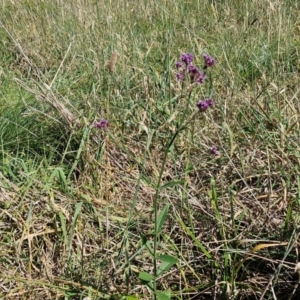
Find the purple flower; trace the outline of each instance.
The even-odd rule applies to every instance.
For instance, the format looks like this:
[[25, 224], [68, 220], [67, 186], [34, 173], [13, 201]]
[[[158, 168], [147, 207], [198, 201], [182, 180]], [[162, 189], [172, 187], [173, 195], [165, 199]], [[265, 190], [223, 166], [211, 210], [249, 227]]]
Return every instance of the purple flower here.
[[214, 65], [215, 61], [212, 57], [207, 54], [203, 54], [204, 59], [205, 63], [203, 69], [203, 71], [201, 71], [195, 66], [191, 64], [194, 58], [193, 54], [187, 53], [183, 53], [181, 56], [181, 61], [176, 62], [175, 64], [176, 68], [178, 71], [177, 75], [176, 73], [177, 80], [182, 81], [186, 78], [187, 72], [190, 78], [192, 84], [193, 83], [197, 83], [202, 84], [205, 80], [207, 75], [206, 74], [205, 70], [209, 67]]
[[193, 80], [197, 83], [202, 84], [204, 81], [206, 77], [206, 73], [202, 73], [198, 74], [198, 76]]
[[205, 64], [204, 68], [210, 67], [215, 65], [215, 61], [212, 57], [207, 54], [203, 54], [203, 59], [204, 57]]
[[214, 104], [213, 99], [206, 99], [201, 101], [200, 101], [196, 104], [200, 111], [203, 112], [204, 112], [210, 107]]
[[192, 65], [190, 65], [189, 68], [189, 74], [192, 82], [195, 83], [199, 83], [199, 84], [203, 83], [206, 77], [206, 73], [201, 73], [201, 71], [196, 67]]
[[198, 107], [201, 112], [205, 112], [208, 108], [209, 106], [205, 100], [201, 101], [200, 100], [197, 104]]
[[189, 72], [189, 74], [192, 78], [193, 75], [193, 77], [200, 73], [199, 69], [196, 67], [192, 65], [191, 64], [188, 68]]
[[210, 153], [213, 155], [217, 155], [218, 153], [217, 146], [213, 146], [210, 150]]
[[182, 62], [183, 62], [187, 65], [189, 65], [193, 60], [193, 55], [192, 55], [188, 53], [183, 53], [185, 54], [182, 54], [181, 58]]
[[95, 122], [94, 125], [96, 128], [103, 129], [107, 128], [109, 126], [109, 122], [108, 121], [104, 119], [100, 119], [100, 120], [99, 122]]
[[177, 70], [180, 69], [183, 65], [183, 63], [181, 62], [176, 62], [175, 67], [176, 65]]
[[198, 68], [193, 65], [191, 65], [188, 67], [189, 73], [190, 74], [194, 74], [200, 72]]
[[209, 98], [210, 99], [206, 99], [206, 101], [209, 107], [211, 107], [214, 103], [213, 99]]
[[192, 81], [194, 82], [194, 79], [199, 76], [200, 72], [198, 68], [192, 65], [191, 64], [188, 68], [188, 72]]
[[178, 81], [183, 81], [184, 77], [182, 73], [178, 73], [177, 72], [176, 77]]

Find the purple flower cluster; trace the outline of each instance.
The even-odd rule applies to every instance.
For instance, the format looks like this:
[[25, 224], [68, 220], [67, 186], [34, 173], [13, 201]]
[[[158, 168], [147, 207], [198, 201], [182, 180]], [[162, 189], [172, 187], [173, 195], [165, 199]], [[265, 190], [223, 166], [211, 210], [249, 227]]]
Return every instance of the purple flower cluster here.
[[197, 83], [202, 84], [204, 81], [206, 77], [206, 73], [205, 72], [201, 73], [199, 69], [196, 67], [192, 65], [191, 64], [188, 68], [189, 75], [193, 83]]
[[96, 128], [103, 129], [107, 128], [109, 126], [109, 122], [108, 121], [104, 119], [100, 119], [100, 120], [99, 122], [95, 122], [94, 125]]
[[[179, 72], [176, 74], [177, 80], [182, 81], [188, 76], [190, 78], [191, 82], [191, 83], [195, 83], [202, 84], [204, 81], [206, 77], [206, 72], [203, 71], [203, 72], [199, 70], [196, 66], [192, 65], [193, 59], [194, 59], [193, 55], [192, 55], [188, 53], [185, 53], [181, 55], [181, 61], [176, 62], [175, 67], [176, 65], [176, 68]], [[204, 60], [204, 65], [203, 70], [207, 69], [207, 68], [212, 66], [215, 64], [215, 60], [207, 54], [203, 54]]]
[[208, 108], [212, 106], [214, 103], [213, 99], [209, 98], [209, 99], [202, 100], [200, 101], [196, 104], [199, 109], [201, 112], [205, 112]]
[[184, 53], [183, 55], [182, 53], [181, 60], [181, 61], [185, 63], [187, 65], [188, 65], [192, 62], [194, 58], [193, 55], [192, 55], [188, 53]]
[[[191, 83], [196, 83], [200, 84], [204, 83], [205, 80], [207, 75], [206, 74], [206, 69], [215, 65], [215, 59], [205, 53], [203, 54], [204, 62], [203, 71], [200, 71], [197, 67], [192, 64], [194, 58], [192, 54], [188, 53], [185, 53], [181, 55], [181, 61], [176, 62], [175, 66], [176, 66], [178, 73], [176, 74], [177, 80], [182, 81], [186, 79], [187, 76], [190, 79]], [[214, 103], [212, 99], [208, 99], [200, 101], [196, 104], [201, 112], [205, 112], [208, 108], [212, 106]]]

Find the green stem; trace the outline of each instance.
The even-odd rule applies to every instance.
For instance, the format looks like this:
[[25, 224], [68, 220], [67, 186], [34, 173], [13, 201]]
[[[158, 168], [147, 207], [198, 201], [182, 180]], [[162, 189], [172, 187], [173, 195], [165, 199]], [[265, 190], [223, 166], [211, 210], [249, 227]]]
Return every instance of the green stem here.
[[155, 221], [154, 240], [154, 247], [153, 251], [154, 261], [154, 280], [153, 284], [154, 296], [154, 300], [156, 300], [157, 299], [156, 294], [156, 289], [157, 267], [157, 261], [156, 257], [157, 249], [157, 245], [160, 234], [158, 231], [158, 198], [159, 198], [161, 182], [163, 173], [166, 163], [170, 147], [171, 147], [179, 133], [181, 131], [186, 128], [186, 125], [191, 122], [194, 118], [196, 114], [194, 114], [190, 120], [185, 124], [181, 126], [180, 127], [175, 133], [171, 139], [164, 153], [163, 161], [161, 166], [158, 180], [156, 188], [156, 192], [154, 198], [154, 217]]

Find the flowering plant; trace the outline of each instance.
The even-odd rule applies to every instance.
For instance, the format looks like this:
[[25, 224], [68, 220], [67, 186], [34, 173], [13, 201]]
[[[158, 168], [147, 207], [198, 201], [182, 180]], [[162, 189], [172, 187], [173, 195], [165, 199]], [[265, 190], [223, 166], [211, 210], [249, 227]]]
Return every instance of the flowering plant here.
[[[215, 59], [209, 55], [205, 53], [203, 55], [204, 63], [201, 71], [199, 68], [192, 64], [194, 59], [193, 55], [189, 53], [182, 53], [180, 61], [176, 62], [175, 66], [177, 70], [176, 79], [181, 82], [189, 81], [192, 88], [196, 85], [204, 83], [207, 76], [207, 69], [215, 65]], [[214, 101], [211, 97], [203, 100], [199, 100], [196, 104], [200, 112], [204, 112], [214, 105]], [[217, 147], [213, 146], [210, 151], [210, 154], [217, 155]], [[186, 123], [189, 123], [193, 118], [192, 118]]]
[[179, 72], [175, 75], [179, 81], [183, 81], [189, 78], [191, 83], [196, 83], [200, 84], [204, 83], [204, 82], [206, 78], [206, 69], [215, 65], [215, 61], [212, 57], [207, 54], [203, 54], [204, 62], [203, 70], [202, 71], [192, 64], [194, 58], [192, 54], [188, 53], [185, 53], [181, 55], [181, 61], [176, 62], [176, 67], [178, 71]]

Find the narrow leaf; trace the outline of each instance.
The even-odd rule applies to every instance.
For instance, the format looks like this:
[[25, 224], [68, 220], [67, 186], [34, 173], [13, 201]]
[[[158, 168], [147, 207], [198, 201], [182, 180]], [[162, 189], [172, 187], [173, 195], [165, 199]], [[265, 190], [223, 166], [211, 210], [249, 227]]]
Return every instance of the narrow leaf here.
[[131, 295], [129, 295], [124, 298], [127, 300], [140, 300], [136, 297]]
[[175, 263], [179, 262], [177, 261], [179, 260], [175, 257], [168, 255], [161, 255], [156, 258], [164, 262]]
[[179, 222], [182, 227], [186, 232], [192, 239], [196, 246], [198, 246], [208, 259], [210, 259], [212, 258], [211, 254], [207, 251], [203, 244], [197, 239], [191, 230], [187, 227], [179, 216], [176, 217], [176, 218], [178, 222]]
[[229, 126], [225, 121], [223, 124], [223, 125], [228, 132], [229, 137], [230, 141], [230, 157], [232, 157], [235, 149], [236, 148], [236, 144], [234, 142], [234, 136], [232, 131]]
[[265, 248], [279, 246], [283, 246], [289, 244], [286, 242], [281, 242], [283, 243], [279, 243], [265, 244], [260, 244], [255, 246], [251, 251], [251, 252], [255, 252]]
[[167, 217], [168, 212], [169, 208], [169, 204], [167, 204], [162, 210], [159, 214], [156, 221], [155, 228], [156, 226], [155, 234], [158, 234], [161, 230]]
[[[70, 250], [70, 249], [72, 242], [75, 231], [77, 220], [81, 210], [81, 208], [83, 204], [82, 202], [78, 203], [77, 204], [75, 210], [71, 227], [71, 231], [70, 233], [68, 246], [69, 252]], [[70, 256], [70, 251], [69, 254]]]
[[59, 218], [60, 218], [61, 228], [62, 230], [64, 243], [67, 244], [67, 234], [66, 225], [66, 221], [65, 217], [62, 212], [58, 212]]
[[173, 180], [175, 181], [170, 181], [165, 184], [162, 186], [161, 185], [161, 189], [162, 189], [175, 186], [178, 185], [184, 184], [186, 182], [183, 180], [177, 180], [179, 181]]

